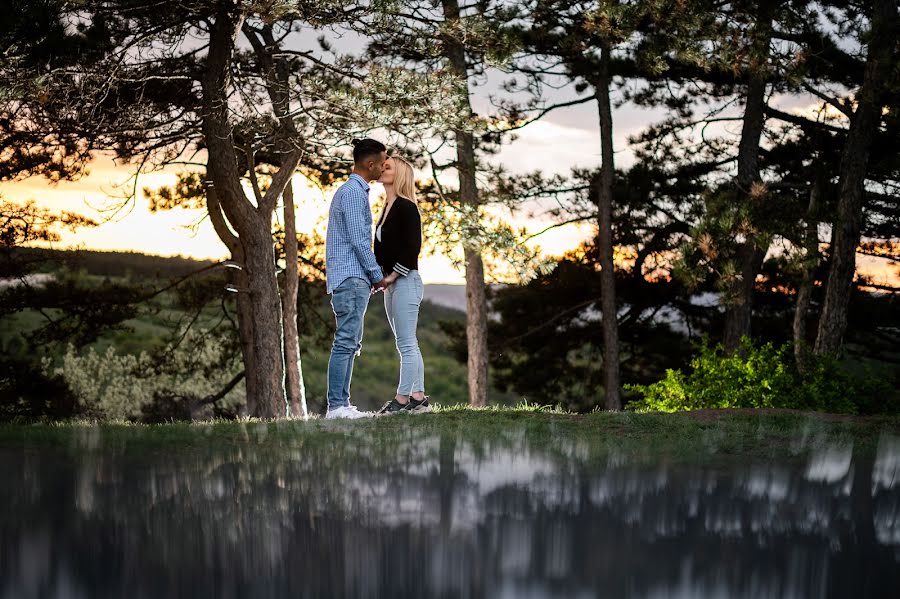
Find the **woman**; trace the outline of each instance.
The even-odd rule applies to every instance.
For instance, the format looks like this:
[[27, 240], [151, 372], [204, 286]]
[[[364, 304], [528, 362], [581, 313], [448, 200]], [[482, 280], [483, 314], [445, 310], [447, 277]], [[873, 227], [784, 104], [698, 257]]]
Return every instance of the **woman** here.
[[395, 397], [384, 405], [378, 415], [388, 415], [402, 412], [419, 413], [431, 412], [431, 408], [424, 392], [424, 365], [416, 336], [418, 314], [423, 295], [423, 284], [418, 271], [418, 258], [422, 242], [421, 219], [416, 203], [414, 171], [410, 163], [399, 157], [391, 157], [385, 162], [379, 182], [383, 183], [386, 194], [386, 204], [376, 227], [374, 246], [375, 257], [383, 272], [389, 274], [385, 277], [384, 300], [387, 318], [395, 337], [401, 363], [400, 378]]

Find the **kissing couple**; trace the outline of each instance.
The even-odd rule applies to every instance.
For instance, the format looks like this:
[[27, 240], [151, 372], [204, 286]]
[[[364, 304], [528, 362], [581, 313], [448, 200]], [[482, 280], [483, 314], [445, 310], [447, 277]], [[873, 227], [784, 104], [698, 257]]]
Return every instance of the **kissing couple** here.
[[[330, 205], [326, 241], [326, 281], [336, 322], [336, 330], [328, 366], [327, 419], [355, 419], [402, 413], [424, 413], [432, 411], [424, 389], [424, 365], [416, 335], [418, 315], [424, 289], [418, 270], [418, 259], [422, 242], [421, 218], [416, 202], [415, 175], [412, 165], [406, 160], [397, 156], [388, 156], [386, 146], [373, 139], [353, 139], [353, 170], [347, 181], [338, 188]], [[364, 318], [372, 294], [384, 291], [385, 312], [400, 356], [400, 374], [396, 395], [376, 413], [360, 411], [350, 403], [350, 389], [354, 360], [361, 352]], [[372, 180], [382, 183], [386, 193], [386, 203], [376, 226], [374, 244], [372, 238], [372, 214], [369, 201], [369, 184]]]

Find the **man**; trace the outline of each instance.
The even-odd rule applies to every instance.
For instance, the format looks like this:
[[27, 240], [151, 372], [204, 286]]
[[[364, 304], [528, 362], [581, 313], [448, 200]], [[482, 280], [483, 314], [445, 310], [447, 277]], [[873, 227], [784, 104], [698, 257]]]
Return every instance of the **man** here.
[[330, 207], [326, 241], [326, 270], [327, 288], [336, 320], [336, 331], [328, 367], [327, 418], [355, 419], [369, 417], [372, 413], [360, 411], [350, 403], [350, 388], [354, 359], [361, 352], [364, 317], [372, 291], [383, 289], [386, 285], [382, 271], [376, 261], [372, 248], [372, 216], [369, 200], [369, 182], [380, 178], [387, 155], [385, 145], [373, 139], [353, 140], [353, 170], [348, 180], [336, 191]]

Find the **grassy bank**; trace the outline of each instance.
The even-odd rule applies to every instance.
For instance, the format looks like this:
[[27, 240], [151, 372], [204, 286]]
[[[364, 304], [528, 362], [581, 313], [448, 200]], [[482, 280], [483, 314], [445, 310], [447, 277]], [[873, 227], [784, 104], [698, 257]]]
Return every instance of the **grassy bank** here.
[[854, 453], [871, 454], [883, 435], [900, 436], [900, 417], [840, 417], [821, 414], [784, 411], [706, 411], [676, 414], [596, 413], [578, 415], [527, 406], [510, 409], [489, 409], [447, 408], [430, 415], [386, 417], [363, 421], [254, 421], [151, 425], [71, 423], [0, 426], [0, 449], [64, 449], [77, 452], [119, 452], [139, 454], [145, 452], [239, 449], [243, 445], [275, 451], [298, 450], [315, 452], [347, 447], [360, 454], [394, 452], [401, 448], [413, 449], [426, 439], [449, 439], [489, 452], [496, 446], [514, 446], [543, 453], [571, 452], [575, 448], [590, 460], [607, 460], [613, 454], [626, 454], [630, 459], [714, 462], [743, 456], [781, 460], [800, 459], [814, 449], [832, 446], [852, 447]]

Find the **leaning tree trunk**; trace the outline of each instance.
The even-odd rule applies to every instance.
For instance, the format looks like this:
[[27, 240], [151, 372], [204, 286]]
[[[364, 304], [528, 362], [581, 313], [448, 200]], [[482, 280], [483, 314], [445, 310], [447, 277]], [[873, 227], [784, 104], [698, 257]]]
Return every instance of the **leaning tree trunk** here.
[[[283, 331], [286, 389], [289, 412], [292, 416], [306, 418], [308, 415], [300, 355], [297, 319], [297, 299], [299, 283], [298, 250], [292, 180], [288, 177], [283, 193], [285, 232], [285, 280], [282, 301]], [[266, 86], [272, 105], [273, 111], [278, 120], [281, 131], [289, 137], [297, 137], [298, 132], [290, 114], [289, 88], [290, 84], [290, 71], [286, 57], [275, 58], [280, 49], [280, 43], [276, 38], [272, 24], [265, 24], [260, 28], [253, 28], [245, 25], [241, 28], [252, 47], [265, 74]], [[285, 139], [279, 143], [279, 154], [290, 155], [291, 144]], [[282, 169], [295, 168], [296, 164], [280, 164]]]
[[238, 292], [248, 294], [252, 327], [252, 351], [257, 373], [256, 393], [250, 402], [255, 401], [257, 417], [270, 418], [285, 416], [286, 411], [281, 306], [275, 268], [274, 242], [272, 235], [272, 217], [277, 200], [281, 196], [297, 165], [299, 154], [292, 150], [280, 161], [281, 167], [273, 176], [266, 192], [254, 207], [243, 190], [229, 115], [230, 69], [237, 35], [243, 22], [243, 16], [236, 8], [222, 7], [211, 24], [208, 53], [201, 83], [203, 100], [202, 128], [208, 153], [208, 174], [213, 183], [224, 214], [237, 232], [243, 251], [243, 269], [248, 286]]
[[284, 327], [284, 351], [286, 367], [287, 394], [291, 416], [295, 417], [308, 418], [308, 413], [300, 353], [297, 313], [297, 301], [299, 282], [298, 251], [295, 210], [292, 183], [288, 182], [283, 195], [285, 232], [285, 280], [282, 302]]
[[806, 337], [807, 331], [806, 324], [810, 307], [815, 275], [815, 271], [820, 259], [818, 240], [818, 209], [824, 181], [820, 174], [816, 173], [811, 191], [806, 220], [806, 228], [803, 241], [805, 253], [802, 263], [801, 280], [798, 289], [793, 324], [793, 334], [795, 361], [798, 370], [802, 373], [806, 373], [807, 357], [808, 350]]
[[[487, 309], [483, 261], [479, 247], [464, 240], [464, 252], [466, 271], [466, 294], [467, 300], [466, 325], [468, 356], [468, 378], [469, 404], [475, 406], [483, 406], [487, 403], [488, 381]], [[460, 201], [463, 205], [477, 207], [479, 203], [475, 167], [475, 151], [474, 138], [471, 132], [456, 129], [455, 134], [457, 149], [457, 168], [459, 175]], [[468, 66], [464, 44], [451, 33], [444, 38], [445, 57], [454, 73], [466, 82], [466, 91], [460, 107], [467, 115], [472, 113], [468, 87]], [[460, 16], [458, 0], [443, 0], [443, 13], [447, 21], [457, 21]]]
[[[755, 214], [754, 205], [762, 200], [762, 192], [759, 168], [759, 145], [765, 123], [767, 65], [771, 35], [771, 16], [768, 11], [768, 7], [764, 5], [761, 11], [754, 47], [757, 64], [751, 65], [746, 98], [746, 103], [738, 152], [738, 171], [736, 179], [736, 200], [739, 206], [745, 207], [749, 215]], [[767, 250], [762, 243], [751, 217], [743, 242], [737, 247], [736, 258], [739, 275], [731, 285], [727, 293], [723, 344], [727, 352], [733, 353], [739, 349], [742, 338], [750, 335], [753, 298], [756, 276], [760, 269]]]
[[608, 43], [602, 43], [601, 48], [601, 63], [599, 76], [595, 88], [599, 112], [602, 160], [600, 177], [597, 191], [599, 224], [599, 256], [601, 268], [601, 305], [603, 340], [603, 366], [605, 397], [604, 405], [607, 410], [622, 410], [620, 374], [618, 329], [612, 232], [612, 195], [614, 171], [612, 116], [610, 97], [610, 74], [609, 69], [611, 48]]
[[[238, 292], [236, 297], [237, 309], [237, 326], [245, 374], [246, 415], [254, 415], [258, 412], [255, 399], [258, 395], [257, 375], [258, 367], [253, 352], [253, 323], [249, 294]], [[229, 227], [222, 211], [214, 185], [207, 179], [206, 186], [207, 209], [212, 224], [219, 238], [229, 250], [232, 261], [239, 265], [244, 265], [244, 253], [240, 241]], [[243, 270], [228, 269], [229, 282], [239, 289], [248, 289], [247, 278]]]
[[847, 324], [847, 314], [856, 266], [856, 252], [860, 239], [862, 201], [869, 157], [873, 140], [880, 125], [885, 83], [891, 79], [891, 72], [897, 58], [894, 49], [900, 30], [895, 0], [876, 0], [875, 5], [863, 82], [857, 96], [858, 106], [853, 115], [841, 159], [837, 222], [832, 226], [831, 263], [814, 352], [818, 354], [835, 354], [839, 352]]

